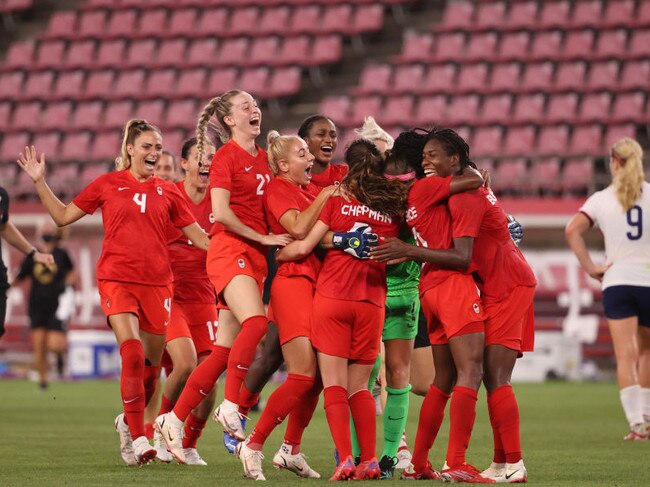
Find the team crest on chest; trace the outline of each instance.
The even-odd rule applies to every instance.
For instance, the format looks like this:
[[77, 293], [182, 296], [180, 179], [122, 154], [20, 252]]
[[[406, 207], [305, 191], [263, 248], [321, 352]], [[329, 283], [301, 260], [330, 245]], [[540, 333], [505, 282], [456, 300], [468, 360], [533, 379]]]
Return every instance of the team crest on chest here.
[[213, 214], [211, 213], [210, 213], [208, 218], [210, 223], [213, 224], [217, 221], [216, 220]]
[[158, 186], [156, 188], [157, 193], [162, 196], [163, 190], [162, 192], [162, 187]]

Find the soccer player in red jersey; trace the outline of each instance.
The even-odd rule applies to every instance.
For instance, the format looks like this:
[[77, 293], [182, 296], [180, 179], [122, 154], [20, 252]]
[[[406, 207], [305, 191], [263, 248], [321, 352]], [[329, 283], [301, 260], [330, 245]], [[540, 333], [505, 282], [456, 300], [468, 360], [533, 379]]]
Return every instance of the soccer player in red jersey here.
[[97, 265], [97, 278], [102, 307], [115, 334], [122, 359], [121, 390], [124, 412], [116, 418], [116, 428], [120, 436], [122, 458], [128, 465], [149, 463], [155, 455], [145, 435], [144, 408], [158, 374], [172, 303], [172, 278], [166, 236], [167, 227], [172, 224], [180, 228], [196, 247], [207, 250], [209, 243], [208, 236], [195, 221], [177, 187], [172, 183], [153, 177], [155, 163], [162, 153], [162, 137], [159, 129], [145, 120], [133, 119], [125, 127], [120, 157], [116, 161], [118, 170], [101, 176], [92, 182], [68, 205], [63, 204], [53, 193], [45, 181], [45, 155], [38, 158], [35, 147], [27, 148], [17, 162], [31, 177], [42, 203], [57, 225], [68, 225], [101, 207], [105, 235], [101, 255]]
[[[342, 252], [328, 252], [317, 281], [313, 309], [312, 341], [318, 352], [318, 362], [324, 386], [326, 415], [335, 444], [342, 460], [330, 480], [360, 479], [379, 479], [380, 472], [376, 456], [375, 402], [367, 388], [369, 376], [377, 358], [384, 319], [386, 294], [385, 264], [359, 259]], [[364, 229], [385, 237], [398, 235], [399, 222], [406, 206], [406, 188], [403, 182], [384, 178], [384, 161], [376, 146], [368, 140], [357, 140], [347, 149], [345, 159], [350, 169], [341, 184], [341, 194], [331, 197], [326, 203], [319, 220], [305, 239], [293, 242], [279, 252], [278, 260], [294, 260], [308, 254], [321, 240], [328, 230], [346, 232]], [[361, 463], [355, 468], [352, 453], [349, 424], [350, 410], [358, 434], [361, 451]]]
[[157, 418], [153, 426], [161, 431], [171, 453], [180, 461], [184, 461], [180, 432], [183, 424], [190, 413], [210, 392], [221, 374], [228, 369], [223, 401], [215, 411], [215, 419], [221, 423], [226, 431], [241, 441], [244, 437], [238, 407], [240, 388], [254, 355], [257, 344], [268, 328], [268, 320], [262, 300], [263, 283], [267, 275], [266, 246], [286, 245], [292, 238], [287, 234], [275, 235], [267, 233], [267, 224], [262, 201], [265, 189], [271, 178], [265, 151], [255, 144], [255, 140], [260, 132], [261, 112], [252, 96], [240, 90], [232, 90], [208, 102], [197, 124], [198, 152], [202, 157], [206, 129], [211, 118], [216, 115], [225, 143], [215, 154], [210, 170], [210, 192], [215, 223], [210, 232], [212, 237], [207, 259], [207, 272], [220, 301], [219, 330], [212, 353], [191, 374], [183, 391], [172, 411]]
[[333, 121], [324, 115], [320, 114], [315, 114], [305, 119], [301, 124], [298, 131], [298, 136], [306, 141], [309, 149], [315, 158], [314, 165], [312, 169], [312, 177], [311, 182], [312, 186], [320, 190], [332, 184], [340, 183], [348, 171], [348, 166], [344, 164], [333, 164], [332, 159], [337, 146], [338, 138], [337, 130]]
[[[215, 293], [206, 271], [206, 253], [192, 245], [178, 228], [171, 226], [168, 230], [169, 251], [174, 279], [174, 303], [168, 328], [162, 364], [168, 372], [158, 416], [171, 411], [193, 369], [209, 355], [214, 344], [218, 319]], [[182, 146], [180, 164], [185, 173], [185, 178], [176, 185], [198, 223], [203, 229], [209, 229], [214, 222], [210, 194], [208, 190], [210, 162], [215, 152], [214, 146], [208, 142], [204, 143], [205, 156], [199, 162], [196, 137], [186, 141]], [[186, 421], [183, 439], [183, 447], [186, 463], [194, 465], [207, 465], [196, 450], [196, 443], [202, 432], [214, 404], [216, 388], [193, 411]], [[173, 459], [160, 433], [155, 431], [154, 442], [158, 460], [169, 462]]]

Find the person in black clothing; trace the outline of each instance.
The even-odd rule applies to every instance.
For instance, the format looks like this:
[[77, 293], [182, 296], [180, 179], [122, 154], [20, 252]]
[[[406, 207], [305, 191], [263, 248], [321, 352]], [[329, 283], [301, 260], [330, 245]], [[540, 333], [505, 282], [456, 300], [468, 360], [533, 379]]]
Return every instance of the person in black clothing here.
[[23, 262], [15, 281], [15, 283], [31, 277], [32, 284], [30, 292], [28, 309], [31, 325], [34, 367], [38, 374], [40, 387], [44, 389], [48, 386], [49, 359], [48, 352], [56, 353], [57, 360], [57, 369], [59, 377], [63, 376], [65, 363], [67, 323], [74, 310], [74, 292], [72, 286], [75, 276], [73, 263], [67, 251], [59, 246], [63, 230], [50, 223], [44, 223], [39, 229], [40, 240], [39, 247], [44, 251], [53, 255], [54, 265], [49, 268], [35, 261], [32, 256], [27, 256]]
[[[44, 265], [49, 268], [55, 263], [52, 255], [39, 252], [36, 248], [31, 245], [22, 234], [9, 219], [9, 198], [8, 194], [4, 188], [0, 187], [0, 237], [5, 240], [12, 246], [25, 254], [32, 257], [34, 261]], [[7, 269], [1, 257], [2, 253], [1, 242], [0, 238], [0, 338], [5, 334], [5, 325], [7, 293], [9, 286], [7, 275]]]

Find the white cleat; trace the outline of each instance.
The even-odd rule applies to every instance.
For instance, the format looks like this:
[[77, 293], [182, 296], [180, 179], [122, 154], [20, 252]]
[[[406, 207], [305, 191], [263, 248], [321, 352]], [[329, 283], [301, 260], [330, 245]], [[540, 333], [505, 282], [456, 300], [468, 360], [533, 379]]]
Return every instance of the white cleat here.
[[630, 431], [624, 438], [625, 441], [644, 441], [648, 440], [648, 435], [649, 431], [646, 423], [641, 423], [635, 424], [630, 426]]
[[410, 464], [412, 459], [412, 455], [408, 448], [404, 448], [400, 450], [396, 453], [397, 462], [394, 468], [403, 469], [407, 468]]
[[262, 466], [262, 461], [264, 457], [263, 453], [260, 451], [253, 450], [248, 447], [245, 442], [240, 442], [235, 449], [235, 455], [242, 463], [244, 470], [244, 476], [257, 481], [265, 481], [266, 479], [263, 473]]
[[184, 448], [183, 451], [185, 456], [186, 464], [189, 465], [194, 465], [205, 466], [208, 464], [200, 456], [196, 448]]
[[242, 416], [238, 411], [237, 405], [229, 401], [224, 400], [216, 409], [213, 416], [215, 421], [219, 422], [223, 426], [224, 430], [239, 441], [244, 441], [245, 437], [245, 432], [242, 427], [241, 420]]
[[183, 422], [179, 420], [173, 412], [171, 412], [157, 417], [153, 424], [154, 430], [160, 433], [166, 445], [169, 452], [178, 462], [182, 464], [186, 463], [183, 451], [182, 443], [183, 431]]
[[151, 463], [156, 456], [156, 451], [150, 444], [146, 436], [140, 436], [133, 441], [133, 445], [134, 453], [137, 464], [141, 466]]
[[153, 438], [154, 444], [154, 448], [156, 451], [156, 458], [160, 461], [166, 463], [170, 463], [174, 459], [170, 452], [168, 451], [167, 446], [160, 432], [155, 429]]
[[296, 455], [291, 454], [291, 446], [283, 444], [273, 458], [273, 466], [278, 469], [285, 469], [290, 471], [302, 478], [314, 478], [318, 479], [322, 476], [307, 464], [305, 457], [302, 453], [294, 454]]
[[491, 479], [498, 483], [503, 483], [504, 481], [505, 472], [506, 464], [504, 463], [498, 463], [492, 462], [488, 468], [481, 472], [482, 477]]
[[503, 480], [498, 481], [496, 482], [503, 483], [526, 483], [528, 479], [527, 471], [524, 464], [523, 459], [515, 463], [506, 463], [504, 475]]
[[124, 421], [124, 413], [121, 413], [115, 418], [114, 425], [120, 439], [120, 453], [122, 458], [126, 465], [133, 466], [137, 464], [133, 448], [133, 443], [128, 425]]

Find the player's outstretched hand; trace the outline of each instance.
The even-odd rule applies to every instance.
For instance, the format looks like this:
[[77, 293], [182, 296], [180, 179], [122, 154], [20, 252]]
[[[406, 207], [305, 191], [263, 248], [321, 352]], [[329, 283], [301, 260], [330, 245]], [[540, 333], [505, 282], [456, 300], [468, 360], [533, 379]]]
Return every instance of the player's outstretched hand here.
[[511, 237], [515, 244], [515, 245], [519, 246], [520, 243], [523, 237], [523, 227], [520, 222], [517, 221], [513, 215], [507, 214], [508, 222], [508, 228]]
[[52, 254], [46, 253], [42, 253], [38, 251], [34, 254], [33, 261], [43, 265], [47, 267], [51, 272], [54, 268], [55, 262]]
[[44, 177], [45, 167], [45, 154], [41, 152], [40, 159], [37, 156], [36, 148], [33, 146], [29, 147], [25, 147], [24, 153], [20, 153], [17, 162], [20, 167], [29, 175], [33, 182], [36, 182]]
[[356, 258], [363, 259], [370, 259], [370, 249], [378, 244], [378, 235], [372, 232], [372, 228], [366, 225], [358, 228], [354, 231], [348, 232], [334, 233], [332, 241], [333, 247], [336, 249], [342, 250]]
[[371, 258], [379, 262], [385, 262], [391, 264], [400, 263], [406, 261], [406, 253], [409, 249], [410, 245], [399, 239], [394, 237], [388, 237], [386, 238], [382, 238], [382, 244], [377, 246], [370, 251]]
[[294, 240], [289, 234], [270, 234], [268, 235], [264, 235], [261, 240], [261, 244], [267, 246], [277, 246], [282, 247], [288, 244]]

